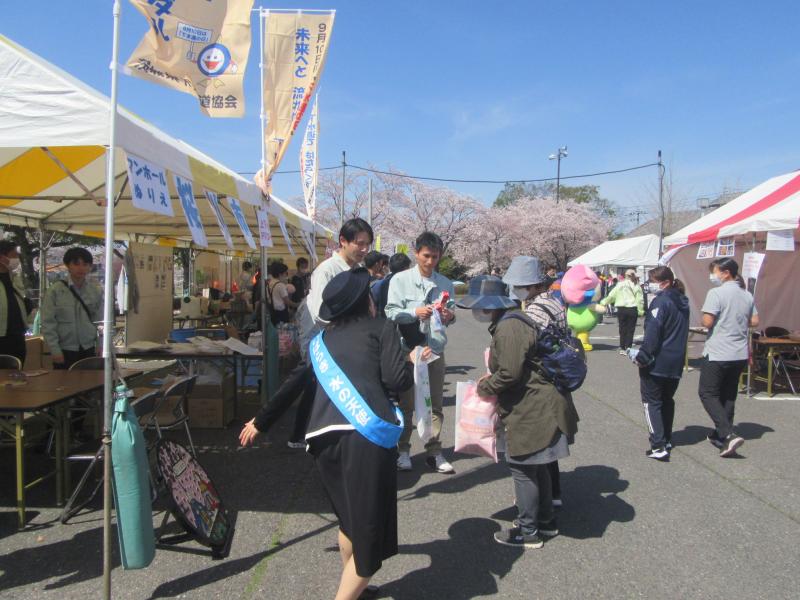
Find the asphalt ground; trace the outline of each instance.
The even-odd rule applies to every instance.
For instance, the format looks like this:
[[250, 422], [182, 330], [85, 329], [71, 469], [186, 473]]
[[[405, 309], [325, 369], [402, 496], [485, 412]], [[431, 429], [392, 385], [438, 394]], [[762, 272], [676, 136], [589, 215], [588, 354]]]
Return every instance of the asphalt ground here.
[[[615, 319], [595, 328], [587, 382], [574, 398], [582, 421], [571, 456], [561, 463], [564, 506], [558, 514], [561, 533], [538, 550], [521, 550], [497, 545], [491, 536], [514, 517], [511, 477], [502, 462], [452, 453], [455, 382], [479, 377], [489, 333], [464, 310], [450, 333], [443, 441], [457, 473], [446, 477], [426, 469], [421, 442], [414, 440], [414, 472], [399, 474], [399, 555], [388, 560], [373, 581], [381, 586], [382, 598], [456, 600], [493, 596], [501, 598], [799, 598], [800, 470], [796, 465], [800, 447], [800, 402], [788, 400], [750, 400], [740, 395], [737, 410], [738, 431], [747, 439], [738, 458], [722, 459], [705, 438], [710, 423], [697, 397], [698, 371], [686, 372], [678, 391], [672, 461], [663, 464], [643, 456], [648, 444], [635, 367], [617, 352]], [[285, 446], [293, 415], [287, 414], [282, 423], [253, 449], [237, 448], [238, 423], [224, 431], [196, 431], [200, 460], [212, 476], [226, 503], [237, 512], [237, 528], [229, 558], [214, 561], [205, 548], [194, 542], [158, 550], [153, 564], [145, 570], [125, 571], [117, 565], [112, 576], [114, 598], [326, 599], [334, 597], [340, 566], [336, 543], [336, 523], [309, 456]], [[17, 532], [13, 496], [13, 451], [2, 447], [0, 457], [0, 598], [101, 598], [101, 512], [98, 506], [60, 525], [51, 484], [30, 490], [31, 524]], [[42, 459], [32, 455], [28, 467], [32, 476]]]

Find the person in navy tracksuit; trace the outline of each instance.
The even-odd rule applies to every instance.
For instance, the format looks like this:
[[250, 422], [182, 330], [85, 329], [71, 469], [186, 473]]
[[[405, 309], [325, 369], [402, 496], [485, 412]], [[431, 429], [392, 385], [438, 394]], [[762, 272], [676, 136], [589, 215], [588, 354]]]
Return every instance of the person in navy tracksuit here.
[[664, 461], [669, 460], [675, 407], [674, 398], [683, 370], [689, 329], [689, 306], [683, 285], [674, 275], [670, 267], [660, 266], [649, 272], [649, 290], [653, 298], [646, 313], [644, 328], [645, 332], [642, 347], [628, 351], [630, 358], [639, 367], [641, 395], [650, 436], [650, 449], [645, 453], [648, 457]]

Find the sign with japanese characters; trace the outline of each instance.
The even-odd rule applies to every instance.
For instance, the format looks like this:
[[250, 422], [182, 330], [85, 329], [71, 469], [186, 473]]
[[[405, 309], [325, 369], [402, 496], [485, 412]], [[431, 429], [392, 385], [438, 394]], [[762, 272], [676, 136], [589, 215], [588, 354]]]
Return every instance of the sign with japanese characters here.
[[174, 176], [176, 190], [178, 194], [182, 208], [191, 232], [192, 238], [195, 244], [202, 247], [208, 247], [207, 239], [194, 196], [192, 182], [177, 175]]
[[307, 124], [306, 130], [300, 152], [300, 166], [301, 180], [305, 204], [307, 215], [313, 220], [315, 219], [316, 203], [316, 190], [318, 170], [317, 168], [318, 130], [318, 97], [315, 101], [310, 118]]
[[246, 242], [251, 249], [256, 249], [256, 245], [252, 234], [243, 212], [241, 205], [238, 199], [229, 196], [227, 199], [229, 207], [237, 222], [241, 230]]
[[196, 96], [202, 113], [212, 117], [244, 117], [245, 103], [243, 84], [251, 42], [250, 14], [254, 0], [131, 0], [132, 4], [144, 15], [150, 27], [126, 63], [126, 73]]
[[279, 218], [279, 224], [282, 234], [287, 245], [289, 251], [292, 256], [296, 255], [292, 245], [290, 236], [288, 232], [285, 218], [281, 215]]
[[266, 168], [257, 174], [256, 181], [265, 193], [269, 193], [269, 182], [285, 153], [291, 139], [298, 127], [312, 95], [318, 84], [324, 65], [333, 26], [335, 12], [305, 12], [301, 11], [281, 12], [266, 10], [264, 14], [265, 24], [265, 37], [262, 52], [264, 66], [263, 79], [263, 94], [266, 123], [265, 139], [266, 147]]
[[742, 269], [741, 274], [744, 280], [746, 281], [750, 279], [757, 279], [764, 261], [765, 255], [764, 253], [750, 252], [746, 252], [743, 256]]
[[167, 185], [166, 170], [132, 154], [128, 154], [127, 158], [129, 183], [133, 205], [139, 209], [160, 214], [166, 216], [173, 217], [174, 213]]
[[220, 230], [225, 240], [226, 244], [229, 248], [233, 248], [233, 242], [230, 234], [220, 209], [219, 202], [217, 194], [209, 190], [205, 190], [206, 197], [216, 218]]
[[273, 242], [269, 223], [268, 212], [262, 209], [257, 209], [256, 213], [259, 227], [259, 237], [261, 246], [270, 248], [273, 247]]
[[766, 251], [794, 251], [795, 246], [793, 230], [781, 230], [777, 231], [771, 231], [767, 232]]

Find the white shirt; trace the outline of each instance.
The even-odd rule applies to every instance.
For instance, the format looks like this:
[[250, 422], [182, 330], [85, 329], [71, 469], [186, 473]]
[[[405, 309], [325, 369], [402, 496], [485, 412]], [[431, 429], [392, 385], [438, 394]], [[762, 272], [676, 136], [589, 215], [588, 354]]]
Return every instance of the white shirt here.
[[271, 301], [273, 306], [276, 311], [282, 311], [286, 309], [285, 300], [289, 298], [288, 290], [286, 284], [270, 277], [268, 284], [268, 291], [271, 295]]
[[319, 313], [322, 303], [322, 294], [328, 282], [339, 273], [350, 270], [351, 267], [339, 252], [335, 252], [331, 257], [318, 265], [311, 275], [310, 291], [307, 300], [307, 307], [311, 317], [315, 323], [324, 325], [327, 323], [319, 318]]

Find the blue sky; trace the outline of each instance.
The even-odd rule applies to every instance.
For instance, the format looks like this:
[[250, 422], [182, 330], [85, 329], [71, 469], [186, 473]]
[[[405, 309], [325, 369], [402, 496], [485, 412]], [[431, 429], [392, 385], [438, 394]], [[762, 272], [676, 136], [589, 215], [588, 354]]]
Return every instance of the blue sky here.
[[[612, 1], [399, 2], [367, 1], [318, 2], [309, 0], [264, 6], [275, 8], [337, 8], [337, 17], [320, 92], [320, 152], [323, 166], [338, 164], [345, 149], [350, 163], [397, 167], [411, 174], [470, 179], [513, 179], [555, 176], [555, 163], [546, 159], [559, 145], [569, 145], [569, 157], [562, 162], [562, 175], [603, 171], [653, 162], [659, 148], [672, 172], [676, 195], [686, 202], [730, 188], [747, 188], [771, 176], [800, 168], [800, 49], [795, 40], [800, 7], [793, 1], [668, 2]], [[110, 90], [111, 0], [70, 2], [32, 0], [4, 3], [0, 32], [103, 92]], [[256, 171], [260, 158], [257, 19], [253, 17], [254, 39], [246, 82], [247, 116], [242, 120], [210, 119], [200, 115], [193, 98], [132, 77], [120, 77], [120, 103], [175, 136], [185, 140], [237, 171]], [[623, 207], [650, 206], [656, 178], [656, 169], [571, 182], [600, 184], [602, 194]], [[124, 62], [148, 27], [144, 19], [129, 2], [123, 2], [120, 60]], [[454, 188], [492, 203], [501, 185], [453, 184]], [[299, 175], [276, 176], [275, 192], [284, 199], [300, 194]], [[297, 168], [297, 139], [281, 164], [284, 169]]]

